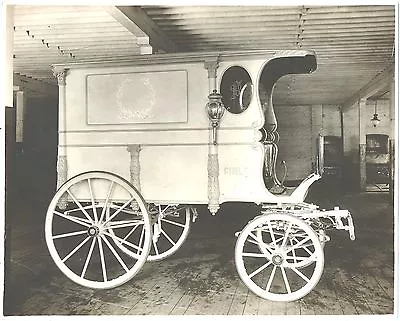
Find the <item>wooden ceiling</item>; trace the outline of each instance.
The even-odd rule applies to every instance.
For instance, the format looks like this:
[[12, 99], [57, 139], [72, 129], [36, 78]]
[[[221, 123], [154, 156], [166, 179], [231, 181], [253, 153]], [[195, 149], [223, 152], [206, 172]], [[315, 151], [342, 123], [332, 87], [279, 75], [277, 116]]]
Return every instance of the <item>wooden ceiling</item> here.
[[277, 104], [325, 104], [342, 105], [354, 98], [360, 90], [376, 79], [386, 82], [386, 74], [390, 76], [394, 69], [395, 51], [395, 6], [376, 6], [204, 6], [152, 6], [130, 7], [66, 6], [14, 6], [14, 71], [19, 74], [48, 83], [55, 84], [50, 65], [56, 63], [91, 60], [131, 58], [144, 53], [179, 52], [213, 51], [259, 49], [275, 50], [288, 49], [310, 49], [316, 51], [318, 63], [317, 71], [310, 75], [284, 76], [277, 84], [274, 99]]

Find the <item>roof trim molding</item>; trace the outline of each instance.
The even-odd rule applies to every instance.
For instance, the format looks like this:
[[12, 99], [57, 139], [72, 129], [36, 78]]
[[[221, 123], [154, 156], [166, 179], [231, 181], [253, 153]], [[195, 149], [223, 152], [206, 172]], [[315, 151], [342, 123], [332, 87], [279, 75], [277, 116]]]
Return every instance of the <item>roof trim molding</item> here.
[[245, 58], [246, 60], [253, 59], [263, 59], [268, 60], [273, 58], [314, 55], [314, 52], [309, 50], [287, 50], [283, 51], [265, 50], [249, 50], [245, 51], [224, 51], [202, 52], [195, 52], [151, 55], [151, 57], [141, 56], [135, 56], [129, 59], [103, 60], [100, 61], [94, 60], [54, 64], [52, 65], [53, 70], [74, 69], [93, 67], [112, 67], [153, 65], [158, 64], [183, 63], [201, 62], [218, 59], [219, 62], [225, 61], [229, 61], [233, 59], [238, 59]]

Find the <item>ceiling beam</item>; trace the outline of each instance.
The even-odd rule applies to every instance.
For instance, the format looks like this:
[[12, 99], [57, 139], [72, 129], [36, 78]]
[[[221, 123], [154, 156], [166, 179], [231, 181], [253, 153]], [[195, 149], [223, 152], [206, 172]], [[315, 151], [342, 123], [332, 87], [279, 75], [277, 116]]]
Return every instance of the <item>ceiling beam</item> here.
[[342, 111], [346, 111], [354, 105], [359, 99], [363, 98], [367, 98], [386, 87], [390, 86], [391, 80], [394, 76], [394, 64], [391, 64], [384, 69], [384, 70], [379, 73], [358, 91], [358, 92], [344, 100], [342, 104]]
[[112, 16], [130, 31], [134, 34], [136, 34], [138, 28], [144, 36], [149, 37], [149, 44], [156, 50], [162, 50], [166, 52], [178, 52], [178, 46], [170, 39], [167, 36], [147, 14], [144, 10], [139, 7], [135, 6], [117, 6], [115, 7], [105, 7], [110, 14]]

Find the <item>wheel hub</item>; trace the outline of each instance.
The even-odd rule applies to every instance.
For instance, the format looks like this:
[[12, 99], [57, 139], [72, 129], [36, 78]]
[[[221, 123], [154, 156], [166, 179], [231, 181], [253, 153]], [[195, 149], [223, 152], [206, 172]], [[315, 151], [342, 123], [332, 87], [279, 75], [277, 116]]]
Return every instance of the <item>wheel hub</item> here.
[[282, 265], [282, 264], [284, 260], [284, 259], [280, 254], [276, 254], [272, 256], [272, 260], [273, 264], [279, 266], [277, 265]]
[[89, 236], [94, 237], [99, 235], [100, 231], [99, 227], [95, 226], [91, 226], [88, 230], [87, 232]]

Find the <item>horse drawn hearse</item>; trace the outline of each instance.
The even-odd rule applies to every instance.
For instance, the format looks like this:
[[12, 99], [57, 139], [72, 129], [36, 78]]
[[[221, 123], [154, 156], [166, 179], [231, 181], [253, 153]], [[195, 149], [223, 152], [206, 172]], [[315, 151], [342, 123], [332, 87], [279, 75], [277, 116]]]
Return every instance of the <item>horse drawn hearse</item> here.
[[278, 150], [277, 122], [272, 102], [273, 90], [278, 79], [287, 74], [305, 74], [313, 72], [317, 66], [315, 54], [310, 51], [297, 50], [279, 52], [265, 51], [180, 54], [168, 54], [136, 57], [130, 60], [87, 62], [53, 66], [59, 85], [59, 134], [57, 172], [57, 191], [48, 208], [45, 225], [45, 238], [50, 253], [58, 268], [71, 280], [83, 286], [100, 289], [112, 288], [125, 283], [138, 273], [146, 261], [163, 259], [177, 251], [187, 237], [190, 225], [198, 215], [196, 205], [207, 205], [210, 212], [215, 214], [223, 202], [248, 202], [258, 204], [260, 213], [236, 234], [235, 262], [239, 276], [249, 289], [262, 298], [277, 301], [289, 301], [299, 299], [311, 291], [320, 279], [324, 264], [324, 245], [329, 239], [326, 230], [334, 228], [347, 231], [354, 241], [354, 228], [350, 212], [337, 208], [326, 211], [304, 201], [311, 184], [320, 178], [318, 171], [308, 176], [295, 188], [286, 188], [276, 174], [275, 166]]

